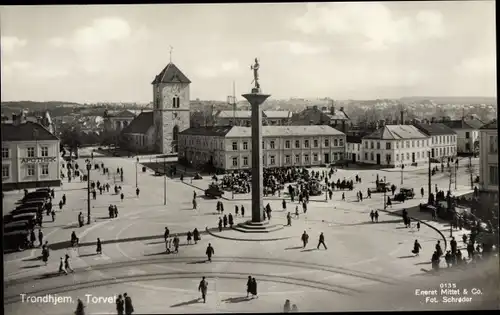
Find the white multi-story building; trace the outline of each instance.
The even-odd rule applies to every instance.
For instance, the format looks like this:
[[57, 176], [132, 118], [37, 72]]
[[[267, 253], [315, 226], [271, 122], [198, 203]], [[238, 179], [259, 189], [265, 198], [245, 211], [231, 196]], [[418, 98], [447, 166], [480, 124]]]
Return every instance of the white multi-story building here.
[[474, 117], [473, 119], [463, 119], [459, 120], [443, 121], [442, 123], [455, 131], [457, 135], [457, 153], [472, 153], [478, 149], [479, 143], [479, 129], [482, 127], [483, 123]]
[[[251, 122], [251, 111], [247, 110], [224, 110], [218, 112], [215, 116], [215, 125], [220, 126], [250, 126]], [[262, 113], [262, 121], [263, 125], [275, 126], [280, 125], [288, 125], [291, 120], [292, 116], [292, 112], [283, 110], [263, 110]]]
[[61, 165], [60, 160], [60, 143], [59, 139], [45, 128], [37, 123], [28, 121], [22, 122], [18, 120], [8, 124], [1, 124], [2, 140], [2, 190], [11, 190], [37, 187], [60, 186], [60, 169]]
[[353, 163], [361, 162], [362, 160], [362, 152], [363, 154], [362, 145], [362, 138], [359, 136], [346, 136], [347, 145], [346, 146], [346, 160]]
[[411, 125], [385, 125], [371, 134], [363, 137], [362, 142], [362, 163], [381, 165], [388, 167], [396, 167], [422, 164], [423, 163], [428, 163], [428, 153], [431, 147], [431, 142], [430, 138], [421, 132], [415, 127]]
[[480, 156], [480, 186], [482, 191], [498, 193], [499, 189], [498, 159], [498, 138], [497, 121], [495, 120], [480, 128]]
[[414, 126], [420, 130], [424, 134], [431, 138], [431, 158], [441, 160], [454, 157], [457, 153], [457, 136], [456, 132], [447, 126], [441, 123], [415, 123]]
[[[263, 142], [263, 167], [309, 166], [330, 164], [344, 160], [345, 154], [345, 134], [329, 126], [262, 126]], [[221, 126], [219, 127], [209, 127], [191, 128], [179, 133], [179, 159], [183, 158], [188, 162], [198, 166], [210, 163], [218, 169], [231, 170], [251, 168], [251, 127]]]

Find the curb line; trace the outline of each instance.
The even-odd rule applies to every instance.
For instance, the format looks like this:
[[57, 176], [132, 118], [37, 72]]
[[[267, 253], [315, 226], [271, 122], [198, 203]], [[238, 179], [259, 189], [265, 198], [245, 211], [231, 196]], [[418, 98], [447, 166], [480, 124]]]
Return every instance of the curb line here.
[[291, 236], [289, 237], [263, 239], [254, 239], [236, 238], [224, 236], [221, 236], [213, 233], [207, 228], [206, 227], [206, 232], [210, 235], [214, 237], [224, 239], [238, 241], [252, 241], [256, 242], [267, 241], [276, 241], [288, 239], [292, 238]]

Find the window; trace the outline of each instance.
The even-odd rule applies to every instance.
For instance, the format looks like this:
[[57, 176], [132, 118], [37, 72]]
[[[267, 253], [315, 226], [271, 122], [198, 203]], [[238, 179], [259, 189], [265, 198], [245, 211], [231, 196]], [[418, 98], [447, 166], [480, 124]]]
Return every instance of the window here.
[[396, 161], [399, 161], [399, 154], [396, 154], [395, 158], [396, 156]]
[[42, 164], [41, 167], [41, 175], [47, 176], [48, 174], [49, 176], [49, 165], [47, 164]]
[[343, 146], [343, 139], [339, 139], [339, 146]]
[[386, 161], [389, 163], [391, 160], [391, 155], [390, 154], [386, 154]]
[[406, 153], [406, 159], [409, 160], [410, 158], [410, 154], [408, 153]]
[[244, 156], [246, 157], [243, 157], [243, 164], [244, 166], [248, 166], [248, 157]]
[[404, 155], [402, 152], [401, 157], [401, 161], [404, 161]]
[[9, 149], [7, 148], [2, 148], [2, 158], [5, 159], [9, 158]]
[[369, 142], [365, 141], [365, 148], [368, 149], [368, 143]]
[[417, 158], [420, 158], [420, 152], [417, 152]]
[[314, 162], [318, 162], [318, 155], [319, 154], [315, 153], [313, 155], [313, 160]]
[[238, 142], [232, 142], [232, 150], [234, 151], [238, 150], [237, 143]]
[[370, 158], [373, 162], [374, 158], [374, 154], [373, 151], [370, 155]]
[[[496, 136], [490, 136], [489, 139], [489, 153], [497, 153], [498, 151], [498, 137]], [[2, 155], [3, 157], [3, 154]]]
[[243, 144], [243, 148], [244, 150], [248, 150], [248, 142], [244, 142]]
[[295, 157], [295, 162], [296, 164], [300, 164], [300, 155], [296, 154]]
[[489, 169], [489, 184], [492, 185], [498, 185], [499, 181], [498, 180], [498, 166], [490, 166]]
[[381, 142], [377, 141], [376, 146], [379, 151], [380, 148], [380, 143]]
[[386, 142], [386, 149], [389, 150], [391, 149], [391, 143], [390, 142]]
[[334, 144], [333, 145], [334, 147], [338, 146], [338, 140], [336, 139], [334, 139]]
[[396, 149], [399, 149], [399, 143], [400, 142], [396, 141]]
[[357, 144], [357, 150], [360, 150], [360, 144]]
[[309, 140], [304, 140], [304, 146], [305, 148], [309, 148]]
[[285, 158], [285, 163], [287, 164], [291, 164], [291, 156], [290, 155], [286, 155]]
[[35, 157], [35, 148], [33, 147], [28, 147], [27, 149], [27, 153], [28, 157]]
[[42, 147], [41, 150], [41, 156], [44, 157], [48, 157], [48, 147]]
[[272, 155], [270, 157], [270, 165], [275, 165], [275, 157], [276, 156]]
[[300, 148], [300, 142], [301, 141], [297, 140], [295, 142], [295, 148]]
[[35, 174], [35, 165], [28, 165], [27, 168], [27, 176], [34, 176]]
[[2, 165], [2, 178], [9, 178], [10, 176], [10, 172], [9, 165]]
[[465, 134], [465, 138], [468, 139], [470, 138], [470, 132], [466, 132]]
[[286, 149], [290, 149], [290, 140], [286, 140], [285, 143], [285, 147]]
[[401, 141], [401, 147], [402, 149], [405, 148], [405, 141]]
[[370, 148], [373, 149], [374, 149], [374, 143], [372, 140], [370, 143]]
[[329, 139], [325, 139], [324, 142], [324, 146], [327, 147], [329, 146]]
[[263, 140], [262, 143], [262, 149], [265, 149], [265, 144]]
[[232, 164], [234, 167], [238, 166], [238, 158], [237, 157], [233, 157], [232, 160]]
[[368, 160], [368, 153], [365, 152], [365, 160]]
[[310, 155], [306, 154], [304, 156], [304, 161], [305, 163], [309, 163], [309, 156]]
[[406, 141], [406, 148], [410, 148], [410, 141]]
[[333, 161], [337, 161], [338, 159], [337, 153], [333, 153]]
[[270, 149], [275, 149], [275, 141], [270, 141]]
[[318, 140], [314, 139], [316, 140], [313, 140], [313, 145], [316, 149], [318, 146]]

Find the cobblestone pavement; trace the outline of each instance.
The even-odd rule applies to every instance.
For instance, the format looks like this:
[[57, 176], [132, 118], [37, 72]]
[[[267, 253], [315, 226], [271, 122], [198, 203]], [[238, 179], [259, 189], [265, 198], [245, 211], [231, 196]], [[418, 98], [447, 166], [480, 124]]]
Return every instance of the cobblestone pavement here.
[[[430, 269], [430, 258], [437, 240], [448, 237], [442, 230], [450, 229], [444, 222], [429, 222], [428, 214], [410, 213], [413, 217], [421, 217], [428, 225], [422, 224], [420, 231], [415, 228], [404, 228], [400, 218], [392, 213], [424, 201], [419, 198], [395, 205], [386, 212], [380, 211], [379, 223], [370, 222], [369, 213], [371, 209], [382, 209], [382, 194], [373, 194], [372, 198], [359, 202], [354, 200], [356, 191], [373, 187], [376, 176], [373, 171], [356, 171], [340, 170], [333, 178], [352, 178], [357, 172], [364, 181], [351, 192], [346, 192], [347, 201], [341, 201], [341, 192], [334, 192], [333, 200], [309, 203], [308, 214], [302, 214], [281, 232], [293, 237], [284, 240], [267, 242], [237, 242], [221, 238], [238, 232], [230, 230], [202, 235], [202, 240], [195, 245], [187, 245], [184, 233], [195, 228], [202, 232], [217, 225], [219, 215], [215, 211], [216, 200], [203, 199], [201, 191], [175, 179], [167, 179], [167, 206], [163, 205], [163, 177], [155, 177], [150, 170], [144, 173], [139, 168], [138, 183], [141, 190], [139, 198], [135, 197], [135, 158], [96, 157], [95, 161], [104, 163], [112, 171], [123, 166], [125, 177], [122, 186], [126, 198], [123, 202], [113, 193], [98, 194], [97, 200], [91, 200], [92, 224], [79, 228], [75, 225], [79, 211], [86, 213], [86, 184], [79, 181], [64, 184], [56, 193], [56, 202], [66, 193], [68, 203], [57, 215], [57, 221], [44, 223], [44, 234], [52, 248], [49, 264], [44, 267], [38, 258], [40, 249], [4, 255], [5, 304], [9, 314], [42, 313], [65, 314], [76, 306], [20, 303], [20, 293], [39, 295], [50, 293], [70, 295], [75, 299], [90, 294], [103, 296], [126, 291], [133, 297], [136, 311], [181, 313], [218, 312], [270, 312], [279, 311], [286, 297], [299, 305], [300, 310], [313, 311], [329, 310], [332, 302], [355, 308], [356, 302], [348, 305], [346, 297], [355, 296], [377, 285], [390, 287], [402, 283], [411, 283], [416, 275]], [[173, 234], [180, 233], [181, 246], [178, 254], [166, 254], [162, 234], [166, 225]], [[259, 299], [246, 300], [245, 286], [247, 275], [253, 275], [259, 283]], [[55, 276], [58, 266], [58, 258], [70, 254], [75, 274]], [[209, 284], [209, 298], [206, 304], [197, 302], [197, 284], [202, 276], [207, 276]], [[272, 222], [285, 224], [286, 211], [281, 210], [281, 200], [268, 200], [274, 210]], [[88, 303], [89, 313], [114, 313], [114, 304]], [[410, 173], [404, 180], [418, 191], [426, 179], [416, 173]], [[250, 209], [250, 200], [223, 200], [226, 212], [234, 212], [234, 204]], [[80, 238], [81, 247], [70, 250], [66, 244], [73, 230]], [[204, 252], [209, 242], [215, 247], [215, 255], [212, 263], [205, 262]], [[6, 194], [3, 206], [11, 209], [21, 194]], [[412, 244], [417, 238], [424, 248], [418, 258], [411, 255]], [[114, 184], [114, 180], [93, 170], [90, 179]], [[117, 204], [119, 211], [119, 218], [108, 219], [107, 206]], [[319, 232], [324, 232], [328, 250], [316, 248]], [[310, 244], [303, 250], [299, 237], [305, 229], [310, 236]], [[98, 237], [103, 241], [103, 255], [95, 255], [95, 242]], [[198, 210], [192, 210], [193, 190], [199, 195]], [[399, 175], [380, 172], [390, 181], [396, 182]], [[446, 184], [446, 177], [439, 182], [439, 175], [435, 180], [441, 188]], [[286, 209], [293, 213], [296, 205], [289, 202]], [[459, 192], [467, 192], [469, 187], [458, 185]], [[247, 218], [235, 217], [236, 224]], [[460, 230], [454, 234], [460, 241]]]

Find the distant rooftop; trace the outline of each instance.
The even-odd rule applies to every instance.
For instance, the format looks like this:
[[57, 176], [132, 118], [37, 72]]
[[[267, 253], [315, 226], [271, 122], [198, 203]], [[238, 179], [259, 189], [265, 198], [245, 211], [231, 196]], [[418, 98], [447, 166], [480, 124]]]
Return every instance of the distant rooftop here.
[[[263, 137], [276, 137], [299, 136], [324, 136], [345, 135], [340, 131], [327, 125], [321, 125], [317, 126], [262, 126], [262, 133]], [[251, 127], [229, 126], [221, 126], [219, 127], [200, 127], [190, 128], [181, 132], [180, 134], [187, 135], [197, 135], [216, 136], [234, 138], [251, 138]]]
[[180, 71], [176, 65], [170, 62], [155, 78], [152, 84], [167, 83], [191, 83], [191, 81]]
[[364, 139], [387, 140], [415, 139], [421, 139], [428, 137], [420, 131], [415, 126], [409, 125], [385, 125], [374, 132], [362, 138]]

